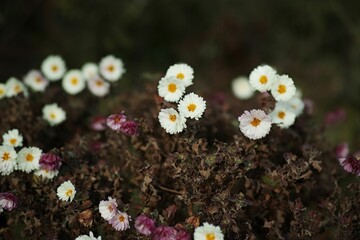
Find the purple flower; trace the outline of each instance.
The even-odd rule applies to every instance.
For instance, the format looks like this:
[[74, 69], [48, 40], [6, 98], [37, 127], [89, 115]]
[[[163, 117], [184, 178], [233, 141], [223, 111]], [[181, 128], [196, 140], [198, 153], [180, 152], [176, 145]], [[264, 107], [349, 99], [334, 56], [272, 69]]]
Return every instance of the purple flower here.
[[17, 207], [18, 202], [16, 197], [13, 193], [9, 192], [2, 192], [4, 193], [0, 193], [0, 213], [2, 208], [8, 211], [12, 211], [13, 209]]
[[113, 114], [109, 116], [106, 120], [106, 122], [107, 126], [116, 131], [120, 129], [122, 125], [122, 124], [126, 122], [126, 116], [122, 113], [120, 114]]
[[190, 234], [183, 229], [177, 229], [176, 238], [174, 239], [179, 240], [191, 240]]
[[42, 169], [50, 171], [57, 170], [58, 170], [62, 163], [61, 162], [61, 158], [58, 156], [52, 153], [44, 153], [43, 155], [42, 153], [39, 163]]
[[156, 228], [153, 234], [153, 236], [152, 240], [176, 240], [176, 236], [177, 232], [174, 228], [165, 226], [160, 226]]
[[347, 143], [341, 143], [343, 144], [339, 144], [336, 148], [336, 156], [338, 159], [341, 158], [346, 158], [348, 156], [349, 152], [349, 148]]
[[90, 123], [91, 130], [92, 129], [96, 131], [101, 131], [105, 130], [106, 126], [107, 120], [105, 117], [97, 116], [98, 117], [94, 117], [91, 121], [91, 125]]
[[134, 136], [138, 135], [139, 131], [138, 130], [138, 125], [135, 121], [131, 120], [129, 120], [122, 124], [122, 125], [120, 129], [120, 131], [126, 135], [130, 136]]
[[331, 112], [327, 113], [327, 115], [325, 117], [325, 124], [329, 126], [329, 125], [333, 125], [344, 121], [346, 119], [346, 115], [347, 115], [345, 110], [340, 108], [337, 109]]
[[138, 232], [142, 234], [147, 236], [151, 235], [154, 231], [156, 227], [155, 225], [155, 221], [144, 214], [138, 216], [135, 221], [135, 225], [134, 225]]
[[359, 159], [352, 155], [342, 158], [340, 158], [338, 159], [340, 163], [344, 169], [346, 171], [358, 175], [356, 176], [360, 176], [360, 163]]

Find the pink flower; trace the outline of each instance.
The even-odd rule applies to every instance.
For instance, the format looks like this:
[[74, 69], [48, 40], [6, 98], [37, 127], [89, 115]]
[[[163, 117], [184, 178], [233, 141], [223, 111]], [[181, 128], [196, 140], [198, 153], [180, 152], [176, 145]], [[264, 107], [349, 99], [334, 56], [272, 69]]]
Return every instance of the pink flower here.
[[52, 153], [43, 153], [40, 158], [39, 163], [42, 169], [50, 171], [58, 170], [62, 163], [61, 162], [61, 158], [58, 156]]
[[106, 120], [106, 122], [107, 126], [116, 131], [120, 129], [122, 125], [122, 124], [126, 122], [126, 116], [122, 113], [120, 114], [113, 114], [109, 116]]
[[358, 175], [356, 176], [360, 176], [360, 163], [359, 159], [352, 155], [351, 155], [344, 158], [340, 158], [338, 159], [340, 163], [344, 169], [346, 171]]
[[339, 108], [331, 112], [327, 113], [327, 115], [325, 117], [325, 124], [328, 125], [333, 125], [342, 122], [346, 119], [346, 111], [343, 109]]
[[346, 158], [348, 156], [349, 152], [349, 148], [347, 143], [341, 143], [343, 144], [339, 144], [336, 148], [336, 156], [338, 159], [341, 158]]
[[16, 197], [13, 193], [9, 192], [2, 192], [4, 193], [0, 193], [0, 213], [2, 209], [4, 209], [8, 211], [12, 211], [13, 209], [17, 207], [18, 202]]
[[139, 233], [140, 233], [147, 236], [151, 235], [154, 231], [156, 227], [155, 225], [155, 221], [152, 219], [148, 217], [144, 214], [143, 214], [139, 216], [138, 216], [135, 221], [135, 227]]
[[130, 226], [129, 221], [131, 220], [130, 216], [126, 213], [118, 211], [118, 212], [109, 222], [113, 227], [114, 228], [118, 231], [123, 231], [130, 228]]
[[179, 240], [191, 240], [190, 234], [183, 229], [177, 229], [176, 238], [174, 239]]
[[153, 240], [176, 240], [176, 236], [177, 232], [174, 228], [165, 226], [160, 226], [156, 228], [153, 234]]
[[105, 117], [97, 116], [98, 117], [94, 117], [91, 121], [91, 125], [90, 123], [91, 130], [92, 129], [96, 131], [102, 131], [106, 129], [107, 119]]
[[120, 128], [120, 131], [126, 135], [130, 136], [134, 136], [138, 135], [139, 131], [138, 130], [138, 125], [135, 121], [131, 120], [124, 122]]

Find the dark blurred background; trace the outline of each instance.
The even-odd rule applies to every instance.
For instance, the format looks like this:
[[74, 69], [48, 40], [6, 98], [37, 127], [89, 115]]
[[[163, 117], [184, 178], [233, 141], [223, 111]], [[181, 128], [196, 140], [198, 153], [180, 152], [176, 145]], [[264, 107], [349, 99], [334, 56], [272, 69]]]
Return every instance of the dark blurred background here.
[[216, 91], [231, 94], [230, 82], [237, 75], [248, 75], [253, 68], [262, 63], [266, 63], [275, 67], [279, 72], [289, 74], [294, 80], [297, 86], [302, 89], [305, 98], [311, 98], [315, 103], [317, 120], [322, 121], [328, 112], [340, 109], [346, 110], [346, 119], [331, 125], [328, 135], [329, 141], [334, 143], [346, 140], [350, 141], [352, 149], [360, 148], [360, 80], [360, 2], [348, 0], [339, 0], [317, 1], [312, 0], [294, 1], [285, 0], [265, 1], [216, 0], [212, 1], [188, 0], [175, 1], [167, 0], [133, 0], [129, 1], [113, 0], [0, 0], [0, 82], [4, 82], [11, 76], [22, 77], [28, 70], [39, 67], [43, 59], [50, 54], [59, 54], [65, 58], [68, 68], [80, 68], [83, 63], [90, 61], [98, 62], [104, 55], [113, 54], [123, 59], [127, 70], [125, 78], [133, 87], [142, 86], [143, 73], [162, 73], [171, 65], [178, 62], [186, 62], [195, 69], [196, 88], [204, 92]]

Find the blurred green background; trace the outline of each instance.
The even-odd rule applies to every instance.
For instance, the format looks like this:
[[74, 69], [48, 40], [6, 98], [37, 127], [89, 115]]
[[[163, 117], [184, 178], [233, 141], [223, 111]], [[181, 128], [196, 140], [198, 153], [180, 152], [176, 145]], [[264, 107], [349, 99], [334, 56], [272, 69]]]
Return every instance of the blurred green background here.
[[318, 121], [322, 121], [326, 113], [340, 107], [346, 109], [347, 117], [344, 122], [331, 126], [328, 135], [329, 142], [335, 143], [346, 140], [350, 141], [352, 150], [360, 148], [360, 17], [359, 13], [360, 1], [340, 0], [318, 1], [313, 0], [291, 1], [287, 0], [263, 1], [216, 0], [212, 1], [188, 0], [175, 1], [167, 0], [133, 0], [127, 1], [113, 0], [3, 0], [0, 3], [0, 82], [4, 81], [11, 76], [22, 77], [28, 70], [39, 67], [42, 60], [49, 54], [58, 54], [64, 57], [69, 68], [79, 68], [87, 61], [99, 61], [104, 55], [113, 54], [123, 59], [127, 70], [126, 79], [133, 87], [142, 86], [142, 73], [162, 73], [171, 65], [178, 62], [186, 62], [195, 69], [196, 87], [204, 92], [216, 91], [231, 94], [230, 81], [238, 75], [248, 75], [253, 68], [262, 63], [266, 63], [275, 67], [279, 72], [289, 74], [303, 91], [305, 97], [314, 101]]

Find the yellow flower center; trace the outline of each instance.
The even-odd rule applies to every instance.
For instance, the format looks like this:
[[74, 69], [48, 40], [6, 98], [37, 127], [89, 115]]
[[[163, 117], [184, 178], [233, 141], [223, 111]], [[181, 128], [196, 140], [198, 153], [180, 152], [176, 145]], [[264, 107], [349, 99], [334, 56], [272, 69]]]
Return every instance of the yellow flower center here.
[[213, 233], [210, 233], [206, 234], [206, 240], [215, 240], [215, 235]]
[[257, 126], [261, 123], [261, 120], [260, 120], [256, 118], [255, 118], [250, 122], [252, 126], [256, 127]]
[[174, 93], [177, 89], [177, 88], [176, 84], [172, 83], [168, 85], [168, 91], [172, 93]]
[[4, 89], [0, 88], [0, 96], [4, 94], [5, 93]]
[[65, 194], [66, 196], [71, 197], [73, 193], [73, 191], [74, 190], [70, 189], [66, 191]]
[[193, 112], [195, 111], [196, 107], [196, 105], [192, 103], [187, 106], [188, 110], [188, 111]]
[[6, 161], [10, 159], [10, 153], [6, 152], [4, 153], [3, 154], [2, 158], [5, 162]]
[[34, 158], [32, 154], [31, 155], [30, 153], [26, 155], [26, 161], [31, 162], [32, 162]]
[[104, 85], [104, 82], [101, 80], [96, 80], [96, 84], [99, 88], [100, 87]]
[[15, 145], [17, 141], [17, 139], [15, 138], [10, 139], [9, 141], [11, 145]]
[[42, 78], [38, 76], [38, 77], [35, 78], [35, 80], [37, 83], [41, 83], [42, 82]]
[[15, 93], [17, 93], [21, 92], [21, 89], [20, 85], [15, 85], [14, 89]]
[[177, 118], [176, 115], [169, 115], [169, 117], [170, 121], [175, 122]]
[[54, 72], [58, 71], [58, 66], [56, 65], [52, 65], [51, 70]]
[[278, 117], [281, 119], [284, 119], [286, 114], [284, 113], [286, 112], [281, 111], [278, 113]]
[[260, 83], [262, 84], [266, 84], [268, 81], [267, 77], [264, 75], [262, 75], [259, 80]]
[[183, 73], [178, 73], [176, 76], [176, 78], [181, 79], [181, 80], [185, 78], [183, 77], [185, 77]]
[[126, 221], [125, 220], [125, 217], [121, 215], [119, 217], [119, 221], [122, 222]]
[[75, 77], [71, 79], [71, 84], [73, 85], [77, 85], [79, 81], [78, 78]]
[[113, 210], [114, 210], [111, 204], [110, 206], [109, 204], [108, 209], [111, 213]]
[[50, 115], [50, 119], [54, 119], [52, 120], [56, 119], [56, 114], [55, 113], [51, 113]]
[[280, 84], [278, 88], [278, 93], [282, 94], [286, 92], [287, 89], [285, 85], [281, 84]]
[[107, 68], [107, 69], [109, 72], [113, 72], [115, 68], [114, 67], [113, 65], [109, 65]]

